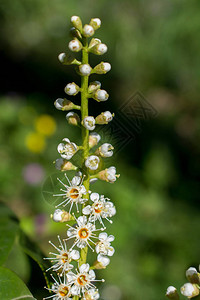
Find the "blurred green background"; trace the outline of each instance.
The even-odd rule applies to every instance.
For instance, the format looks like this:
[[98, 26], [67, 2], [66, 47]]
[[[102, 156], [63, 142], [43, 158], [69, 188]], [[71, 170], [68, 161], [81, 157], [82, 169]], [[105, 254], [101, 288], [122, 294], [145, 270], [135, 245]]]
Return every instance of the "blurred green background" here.
[[[116, 236], [114, 244], [116, 251], [108, 268], [99, 274], [107, 280], [100, 288], [103, 300], [160, 300], [165, 298], [164, 294], [169, 285], [181, 286], [185, 281], [185, 269], [190, 266], [198, 267], [200, 259], [200, 244], [199, 240], [200, 224], [199, 184], [200, 172], [200, 103], [199, 99], [200, 87], [200, 38], [200, 2], [193, 0], [150, 0], [99, 1], [83, 0], [0, 0], [0, 59], [1, 67], [0, 112], [0, 155], [1, 159], [0, 176], [0, 199], [10, 207], [20, 219], [21, 228], [40, 245], [46, 256], [49, 250], [48, 239], [54, 240], [57, 233], [65, 236], [66, 228], [59, 224], [53, 224], [49, 217], [54, 208], [49, 199], [44, 198], [42, 194], [51, 176], [57, 176], [53, 163], [58, 156], [57, 145], [65, 136], [76, 142], [80, 141], [79, 130], [67, 125], [64, 112], [56, 111], [53, 104], [56, 98], [65, 96], [63, 89], [67, 83], [74, 81], [80, 85], [80, 79], [72, 67], [61, 66], [57, 58], [58, 54], [66, 51], [69, 40], [70, 16], [79, 15], [85, 24], [93, 17], [99, 17], [102, 21], [102, 26], [95, 35], [108, 45], [109, 51], [102, 57], [91, 56], [92, 67], [101, 60], [111, 62], [113, 70], [105, 76], [97, 76], [92, 78], [100, 80], [110, 95], [108, 102], [98, 104], [91, 100], [90, 111], [96, 115], [102, 111], [110, 110], [120, 116], [122, 105], [139, 90], [157, 113], [157, 117], [146, 120], [143, 116], [138, 130], [131, 129], [131, 120], [125, 123], [127, 132], [132, 132], [134, 138], [121, 149], [121, 142], [115, 141], [119, 148], [116, 157], [107, 161], [108, 166], [115, 164], [121, 176], [115, 185], [99, 182], [90, 188], [109, 197], [117, 206], [117, 214], [114, 218], [114, 224], [108, 227], [108, 231]], [[16, 244], [10, 255], [6, 265], [13, 270], [25, 281], [36, 298], [41, 299], [47, 293], [43, 291], [44, 281], [40, 270], [34, 262], [24, 255]], [[119, 140], [124, 138], [118, 135]]]

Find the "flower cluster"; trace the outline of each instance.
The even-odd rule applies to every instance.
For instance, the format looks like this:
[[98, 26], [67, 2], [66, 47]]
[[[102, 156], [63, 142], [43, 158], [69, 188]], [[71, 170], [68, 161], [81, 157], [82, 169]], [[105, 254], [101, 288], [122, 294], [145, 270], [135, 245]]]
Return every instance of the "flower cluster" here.
[[[92, 131], [98, 126], [107, 124], [113, 119], [114, 114], [109, 111], [104, 111], [96, 117], [89, 115], [88, 105], [89, 99], [93, 99], [99, 102], [108, 100], [109, 94], [102, 88], [99, 81], [88, 81], [91, 74], [105, 74], [111, 69], [111, 65], [107, 62], [102, 62], [94, 67], [90, 66], [88, 59], [89, 53], [100, 55], [104, 54], [107, 50], [107, 46], [98, 39], [92, 37], [101, 24], [100, 18], [92, 18], [89, 24], [83, 25], [81, 19], [77, 16], [72, 16], [71, 21], [73, 27], [70, 31], [73, 38], [68, 45], [69, 50], [75, 53], [82, 52], [82, 59], [80, 60], [68, 53], [61, 53], [58, 57], [59, 61], [65, 65], [74, 65], [77, 72], [81, 77], [81, 86], [73, 82], [65, 85], [64, 92], [69, 96], [74, 96], [80, 93], [81, 105], [77, 105], [70, 100], [65, 98], [59, 98], [54, 102], [56, 109], [67, 112], [66, 118], [69, 124], [81, 127], [82, 135], [82, 145], [78, 145], [74, 142], [65, 137], [59, 144], [57, 149], [60, 156], [55, 162], [55, 167], [59, 170], [64, 172], [64, 179], [57, 178], [60, 186], [60, 192], [54, 195], [57, 199], [54, 213], [52, 215], [53, 221], [67, 224], [66, 233], [62, 240], [58, 235], [58, 245], [50, 242], [54, 250], [47, 259], [51, 262], [51, 267], [47, 270], [57, 275], [51, 274], [52, 280], [52, 286], [47, 288], [52, 295], [43, 299], [63, 300], [72, 299], [94, 300], [100, 297], [98, 290], [95, 284], [98, 281], [103, 282], [103, 279], [97, 280], [94, 269], [103, 269], [107, 267], [110, 262], [110, 258], [115, 251], [111, 243], [114, 241], [114, 236], [106, 233], [106, 222], [112, 223], [112, 218], [116, 213], [115, 205], [110, 199], [96, 192], [90, 192], [90, 183], [99, 179], [113, 184], [119, 176], [116, 173], [116, 168], [112, 166], [102, 170], [102, 160], [112, 156], [114, 148], [110, 143], [103, 143], [98, 146], [101, 140], [101, 136], [96, 132]], [[94, 263], [90, 265], [87, 262], [87, 256], [91, 253], [95, 253]], [[76, 175], [70, 180], [65, 172], [71, 170], [77, 170]], [[78, 153], [81, 158], [81, 163], [72, 163], [71, 159]], [[75, 112], [73, 110], [80, 112], [80, 116]]]
[[[193, 267], [191, 267], [187, 269], [186, 273], [186, 277], [188, 280], [188, 282], [183, 285], [180, 290], [181, 294], [189, 299], [197, 297], [199, 294], [200, 296], [200, 273], [196, 271], [198, 270], [197, 269]], [[178, 300], [179, 299], [179, 295], [177, 289], [173, 286], [169, 286], [167, 289], [166, 296], [170, 299]], [[199, 267], [199, 272], [200, 270], [200, 265]]]

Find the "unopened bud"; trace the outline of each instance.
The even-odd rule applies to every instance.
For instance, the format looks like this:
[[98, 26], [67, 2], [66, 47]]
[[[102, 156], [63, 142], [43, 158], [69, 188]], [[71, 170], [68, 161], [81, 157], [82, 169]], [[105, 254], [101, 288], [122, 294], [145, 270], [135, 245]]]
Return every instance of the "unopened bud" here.
[[81, 32], [82, 30], [82, 22], [80, 18], [81, 17], [76, 16], [72, 16], [71, 18], [71, 22], [73, 26]]
[[102, 84], [98, 81], [93, 81], [95, 82], [90, 83], [88, 89], [88, 93], [92, 93], [99, 89], [100, 89], [101, 85]]
[[91, 37], [94, 33], [94, 28], [90, 25], [86, 24], [85, 26], [84, 24], [83, 31], [82, 32], [85, 37]]
[[199, 295], [199, 290], [198, 285], [190, 283], [188, 283], [184, 284], [181, 288], [181, 294], [189, 298], [191, 298], [195, 297]]
[[104, 90], [98, 89], [94, 94], [93, 98], [98, 101], [105, 101], [109, 98], [109, 94]]
[[77, 170], [77, 167], [71, 163], [72, 162], [66, 160], [62, 158], [60, 158], [55, 161], [55, 165], [56, 169], [60, 170], [61, 171]]
[[72, 215], [65, 211], [64, 210], [56, 209], [52, 215], [51, 216], [52, 219], [56, 222], [67, 222], [71, 220], [73, 220], [73, 219]]
[[80, 89], [78, 85], [76, 85], [73, 81], [72, 83], [68, 83], [65, 88], [64, 90], [66, 94], [75, 96], [79, 91]]
[[72, 37], [80, 38], [81, 40], [82, 37], [80, 31], [78, 30], [74, 27], [73, 26], [70, 30], [70, 33]]
[[65, 99], [61, 98], [58, 98], [54, 103], [55, 107], [59, 110], [66, 111], [74, 109], [76, 109], [80, 110], [80, 106], [76, 105], [72, 102], [71, 101], [64, 98]]
[[196, 268], [192, 267], [191, 267], [189, 268], [188, 268], [186, 272], [186, 276], [188, 280], [190, 283], [194, 283], [199, 284], [200, 282], [200, 275], [197, 271]]
[[59, 61], [63, 64], [65, 65], [69, 65], [73, 64], [80, 65], [81, 63], [81, 62], [75, 59], [71, 54], [65, 53], [60, 53], [58, 57]]
[[91, 148], [97, 145], [101, 138], [99, 134], [95, 132], [92, 132], [89, 136], [89, 148]]
[[83, 64], [79, 66], [79, 71], [81, 76], [86, 76], [90, 75], [90, 74], [92, 70], [91, 66], [88, 64]]
[[101, 24], [101, 20], [98, 18], [92, 18], [90, 22], [90, 25], [95, 29], [93, 30], [98, 30], [96, 29], [100, 28]]
[[108, 124], [108, 122], [112, 121], [112, 120], [114, 116], [115, 115], [110, 113], [112, 112], [107, 111], [105, 112], [103, 112], [95, 118], [96, 125], [97, 124], [102, 125], [104, 124]]
[[111, 70], [111, 66], [110, 63], [105, 62], [101, 62], [101, 63], [94, 67], [93, 72], [93, 73], [100, 74], [105, 74]]
[[69, 42], [68, 46], [70, 50], [74, 52], [78, 52], [82, 49], [82, 45], [80, 41], [76, 38], [75, 38]]
[[66, 118], [69, 124], [76, 126], [80, 123], [80, 119], [79, 115], [74, 112], [69, 112], [66, 116]]
[[176, 288], [172, 286], [169, 286], [167, 289], [166, 293], [166, 297], [168, 297], [170, 299], [174, 300], [178, 300], [179, 298], [179, 296]]
[[98, 55], [102, 55], [106, 53], [107, 51], [107, 47], [106, 45], [102, 43], [99, 43], [97, 44], [93, 47], [90, 49], [88, 50], [92, 53]]
[[88, 50], [89, 48], [89, 50], [96, 45], [100, 44], [101, 42], [101, 40], [97, 38], [92, 38], [89, 44]]
[[113, 155], [113, 151], [114, 147], [110, 144], [109, 143], [105, 143], [103, 144], [96, 150], [95, 154], [100, 155], [100, 156], [105, 158], [107, 157], [111, 157]]

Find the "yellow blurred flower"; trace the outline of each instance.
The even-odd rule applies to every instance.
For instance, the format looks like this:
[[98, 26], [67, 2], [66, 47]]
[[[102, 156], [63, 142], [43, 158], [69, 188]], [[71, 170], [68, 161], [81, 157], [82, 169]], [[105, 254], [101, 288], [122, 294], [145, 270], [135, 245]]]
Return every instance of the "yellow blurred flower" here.
[[53, 135], [56, 129], [56, 124], [54, 118], [49, 115], [43, 114], [44, 115], [40, 115], [37, 119], [36, 117], [35, 123], [35, 127], [38, 132], [38, 133], [48, 136]]
[[44, 136], [39, 133], [35, 132], [30, 132], [26, 137], [25, 142], [26, 146], [31, 152], [36, 153], [41, 153], [45, 148], [46, 144]]

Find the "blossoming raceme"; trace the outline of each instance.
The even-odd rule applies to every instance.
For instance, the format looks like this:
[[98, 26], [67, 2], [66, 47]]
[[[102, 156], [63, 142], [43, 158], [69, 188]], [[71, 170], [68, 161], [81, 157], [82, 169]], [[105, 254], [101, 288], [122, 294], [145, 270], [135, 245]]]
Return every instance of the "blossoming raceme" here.
[[59, 244], [59, 248], [57, 247], [50, 241], [49, 242], [57, 251], [59, 253], [54, 253], [50, 252], [49, 254], [53, 255], [54, 257], [49, 258], [45, 258], [43, 259], [47, 259], [54, 263], [47, 271], [48, 271], [51, 269], [52, 269], [57, 272], [59, 271], [61, 274], [62, 275], [66, 273], [64, 272], [71, 270], [73, 267], [73, 265], [69, 263], [73, 260], [77, 260], [80, 258], [80, 254], [79, 251], [75, 250], [67, 250], [66, 242], [64, 240], [62, 244], [60, 237], [58, 235]]
[[73, 238], [75, 238], [74, 245], [73, 243], [72, 249], [75, 245], [76, 246], [79, 248], [83, 248], [87, 246], [88, 246], [94, 251], [90, 245], [89, 243], [91, 243], [95, 244], [92, 240], [91, 238], [97, 238], [95, 234], [92, 232], [99, 230], [104, 230], [102, 229], [96, 229], [95, 225], [89, 222], [88, 221], [86, 216], [81, 216], [75, 221], [77, 221], [77, 225], [74, 227], [67, 225], [69, 228], [67, 232], [68, 237], [70, 237], [66, 240]]
[[102, 194], [101, 196], [97, 193], [92, 193], [90, 196], [90, 200], [94, 203], [91, 205], [87, 205], [87, 206], [83, 208], [82, 213], [85, 215], [90, 215], [89, 217], [89, 221], [94, 222], [97, 220], [105, 227], [104, 222], [103, 224], [102, 218], [104, 218], [110, 222], [111, 223], [113, 222], [107, 218], [115, 215], [116, 214], [116, 210], [112, 202], [106, 200], [110, 200], [108, 198], [104, 198], [104, 197]]
[[71, 141], [67, 138], [64, 138], [63, 141], [65, 143], [60, 143], [57, 148], [58, 152], [60, 153], [61, 157], [65, 159], [70, 160], [74, 154], [78, 151], [78, 148], [76, 144], [72, 142], [69, 142]]
[[[91, 288], [95, 288], [95, 285], [91, 282], [98, 281], [105, 281], [103, 280], [95, 280], [96, 276], [95, 277], [95, 272], [92, 270], [90, 270], [90, 266], [87, 262], [86, 264], [82, 264], [76, 274], [72, 272], [70, 272], [67, 274], [67, 278], [70, 285], [72, 285], [71, 289], [71, 293], [74, 295], [80, 295], [81, 291], [84, 296], [84, 298], [86, 297], [85, 294], [89, 297], [88, 293], [85, 293]], [[97, 299], [99, 298], [95, 298], [93, 299]], [[93, 294], [95, 295], [94, 291]]]
[[67, 185], [64, 183], [58, 178], [57, 178], [60, 183], [66, 188], [60, 190], [65, 193], [60, 194], [56, 194], [53, 196], [60, 196], [64, 198], [64, 201], [63, 201], [56, 206], [57, 207], [59, 207], [61, 205], [65, 206], [64, 207], [70, 203], [71, 204], [70, 206], [69, 213], [70, 213], [73, 206], [73, 204], [75, 204], [78, 212], [78, 203], [83, 204], [86, 200], [87, 202], [87, 198], [81, 198], [84, 197], [82, 196], [87, 194], [86, 188], [84, 186], [80, 177], [78, 176], [74, 176], [71, 182], [69, 180], [65, 173], [64, 175], [70, 185]]

